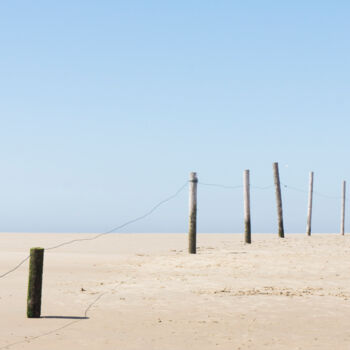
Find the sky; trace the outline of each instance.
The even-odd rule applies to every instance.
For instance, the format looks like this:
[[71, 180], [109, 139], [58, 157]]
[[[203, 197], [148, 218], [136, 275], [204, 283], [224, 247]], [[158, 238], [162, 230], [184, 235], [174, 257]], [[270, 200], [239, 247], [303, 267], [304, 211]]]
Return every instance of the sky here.
[[[307, 190], [309, 171], [315, 171], [315, 191], [335, 198], [317, 195], [314, 199], [313, 232], [340, 232], [341, 182], [350, 178], [349, 143], [350, 79], [349, 2], [345, 1], [194, 1], [136, 1], [80, 0], [42, 1], [0, 1], [0, 232], [102, 232], [145, 213], [155, 204], [177, 191], [188, 179], [190, 171], [197, 171], [200, 182], [240, 186], [244, 169], [250, 169], [252, 186], [273, 185], [272, 162], [279, 162], [281, 179], [284, 185]], [[243, 232], [243, 189], [226, 189], [201, 185], [198, 189], [198, 232]], [[161, 207], [147, 219], [124, 228], [121, 232], [186, 232], [188, 223], [188, 192], [186, 188], [175, 199]], [[251, 188], [252, 232], [277, 232], [277, 222], [274, 189], [260, 190]], [[286, 233], [306, 232], [307, 193], [283, 187], [282, 192]]]

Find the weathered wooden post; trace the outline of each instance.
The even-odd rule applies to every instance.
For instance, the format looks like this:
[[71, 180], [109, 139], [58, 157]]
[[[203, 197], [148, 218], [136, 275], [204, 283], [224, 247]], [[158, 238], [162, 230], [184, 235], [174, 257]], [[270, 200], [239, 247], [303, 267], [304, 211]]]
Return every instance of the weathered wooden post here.
[[41, 306], [42, 284], [43, 266], [44, 252], [44, 248], [31, 248], [30, 251], [29, 274], [28, 290], [27, 303], [27, 318], [40, 318], [41, 314]]
[[341, 234], [344, 235], [345, 231], [345, 210], [346, 192], [346, 181], [343, 181], [342, 188], [342, 201], [341, 218]]
[[190, 182], [189, 191], [189, 234], [188, 238], [189, 242], [189, 253], [192, 254], [196, 254], [196, 242], [197, 220], [197, 186], [198, 180], [197, 175], [194, 171], [190, 173], [190, 177], [189, 184]]
[[314, 173], [312, 172], [310, 172], [309, 179], [309, 189], [308, 206], [307, 221], [307, 225], [306, 232], [308, 236], [311, 236], [311, 226], [312, 214], [313, 196], [313, 189]]
[[243, 175], [244, 185], [244, 217], [245, 233], [244, 235], [245, 243], [251, 244], [251, 227], [250, 206], [250, 174], [249, 170], [245, 170]]
[[276, 197], [277, 206], [278, 224], [278, 231], [279, 237], [284, 238], [283, 214], [282, 207], [282, 202], [281, 191], [279, 173], [278, 163], [276, 162], [274, 163], [273, 164], [273, 168], [274, 178]]

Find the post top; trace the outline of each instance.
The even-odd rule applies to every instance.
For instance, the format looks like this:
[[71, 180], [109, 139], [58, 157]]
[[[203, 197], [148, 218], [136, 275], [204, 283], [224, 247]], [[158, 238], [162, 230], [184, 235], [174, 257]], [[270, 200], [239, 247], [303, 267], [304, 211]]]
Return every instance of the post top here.
[[198, 182], [198, 180], [197, 173], [195, 172], [191, 172], [190, 175], [190, 182]]

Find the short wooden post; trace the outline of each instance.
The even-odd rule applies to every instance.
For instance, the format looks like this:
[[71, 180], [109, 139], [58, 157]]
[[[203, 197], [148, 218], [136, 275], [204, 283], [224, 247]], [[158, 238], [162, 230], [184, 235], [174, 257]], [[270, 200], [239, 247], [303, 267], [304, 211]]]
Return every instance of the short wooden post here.
[[279, 173], [278, 163], [276, 162], [274, 163], [273, 164], [273, 168], [274, 178], [276, 197], [277, 206], [278, 224], [278, 233], [279, 237], [284, 238], [283, 214], [282, 207], [282, 202], [281, 191]]
[[197, 186], [198, 180], [197, 175], [194, 171], [190, 173], [190, 177], [189, 184], [190, 182], [189, 191], [189, 238], [188, 236], [189, 242], [189, 253], [192, 254], [196, 254], [196, 242], [197, 220]]
[[43, 266], [44, 252], [44, 248], [31, 248], [30, 251], [29, 274], [28, 290], [27, 303], [27, 318], [40, 318], [41, 314], [41, 306], [42, 284]]
[[344, 235], [345, 231], [345, 210], [346, 192], [346, 181], [343, 181], [342, 188], [342, 201], [341, 218], [341, 234]]
[[243, 177], [244, 183], [244, 217], [245, 233], [244, 235], [245, 243], [251, 244], [251, 227], [250, 206], [250, 174], [249, 170], [245, 170], [244, 173]]
[[311, 236], [311, 228], [312, 214], [313, 196], [313, 189], [314, 173], [312, 172], [310, 172], [309, 179], [309, 187], [308, 206], [307, 221], [307, 225], [306, 232], [308, 236]]

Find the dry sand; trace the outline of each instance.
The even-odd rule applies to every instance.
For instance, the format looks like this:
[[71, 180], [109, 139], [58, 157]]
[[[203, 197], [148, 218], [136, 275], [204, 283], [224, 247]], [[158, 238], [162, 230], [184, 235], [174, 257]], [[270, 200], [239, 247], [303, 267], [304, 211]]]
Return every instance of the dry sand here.
[[[350, 349], [350, 237], [335, 235], [315, 235], [308, 237], [301, 235], [289, 235], [283, 240], [274, 235], [253, 234], [253, 245], [243, 245], [241, 235], [219, 234], [203, 234], [198, 237], [198, 255], [187, 255], [185, 234], [113, 234], [94, 241], [77, 243], [45, 253], [42, 313], [46, 318], [28, 320], [25, 315], [28, 262], [13, 273], [0, 280], [0, 349], [120, 349], [124, 350], [267, 349], [338, 349]], [[24, 258], [32, 246], [48, 246], [73, 238], [89, 237], [89, 235], [45, 234], [0, 234], [0, 275]], [[89, 306], [86, 319], [81, 319]]]

